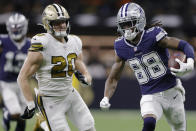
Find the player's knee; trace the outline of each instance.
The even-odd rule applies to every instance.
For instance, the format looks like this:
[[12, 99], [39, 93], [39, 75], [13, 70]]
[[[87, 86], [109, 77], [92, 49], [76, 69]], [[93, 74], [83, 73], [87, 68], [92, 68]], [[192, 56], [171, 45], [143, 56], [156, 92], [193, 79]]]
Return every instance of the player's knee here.
[[95, 127], [91, 127], [90, 129], [86, 130], [87, 131], [96, 131]]
[[178, 116], [174, 118], [176, 119], [173, 119], [172, 123], [173, 129], [175, 131], [185, 131], [186, 129], [186, 119], [180, 115], [175, 115]]
[[154, 131], [156, 123], [156, 119], [152, 117], [147, 117], [145, 118], [144, 119], [144, 123], [143, 130], [141, 131]]
[[89, 118], [85, 120], [87, 121], [83, 124], [83, 129], [82, 127], [83, 130], [81, 131], [97, 131], [95, 129], [95, 125], [94, 127], [95, 123], [93, 117], [91, 116], [92, 117], [87, 117]]
[[186, 131], [186, 124], [184, 122], [181, 122], [173, 124], [173, 131]]

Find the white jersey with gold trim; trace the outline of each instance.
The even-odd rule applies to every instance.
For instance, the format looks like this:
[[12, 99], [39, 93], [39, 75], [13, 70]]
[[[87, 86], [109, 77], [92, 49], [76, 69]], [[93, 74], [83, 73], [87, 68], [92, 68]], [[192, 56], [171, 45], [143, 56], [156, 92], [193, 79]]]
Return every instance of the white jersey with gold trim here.
[[43, 62], [41, 66], [37, 72], [36, 73], [36, 77], [38, 81], [39, 89], [39, 93], [40, 93], [47, 96], [62, 96], [67, 95], [67, 93], [73, 90], [72, 83], [72, 75], [75, 69], [75, 62], [74, 62], [77, 57], [82, 51], [82, 43], [79, 37], [78, 37], [74, 35], [68, 35], [68, 40], [66, 43], [62, 43], [55, 39], [51, 34], [47, 33], [42, 33], [44, 34], [38, 34], [32, 38], [31, 42], [31, 46], [28, 51], [37, 51], [42, 53], [43, 57]]

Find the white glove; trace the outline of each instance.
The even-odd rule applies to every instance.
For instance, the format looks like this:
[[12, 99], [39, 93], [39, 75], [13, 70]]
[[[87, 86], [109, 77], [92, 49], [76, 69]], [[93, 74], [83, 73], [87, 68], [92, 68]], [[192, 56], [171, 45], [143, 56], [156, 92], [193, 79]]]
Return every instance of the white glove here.
[[104, 97], [101, 101], [100, 104], [100, 108], [103, 110], [108, 110], [110, 108], [111, 104], [110, 105], [108, 97]]
[[190, 72], [194, 69], [194, 60], [192, 58], [188, 58], [187, 61], [187, 63], [184, 63], [178, 59], [175, 59], [175, 61], [179, 63], [180, 67], [180, 69], [176, 69], [171, 67], [170, 69], [172, 73], [173, 74], [179, 77], [184, 75]]

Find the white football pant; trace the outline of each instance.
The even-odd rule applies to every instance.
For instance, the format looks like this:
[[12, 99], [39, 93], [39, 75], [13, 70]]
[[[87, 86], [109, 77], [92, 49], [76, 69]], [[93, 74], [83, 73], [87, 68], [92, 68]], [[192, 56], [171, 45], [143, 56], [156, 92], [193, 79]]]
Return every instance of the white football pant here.
[[53, 131], [70, 131], [66, 117], [67, 115], [69, 119], [79, 130], [80, 131], [85, 131], [93, 127], [94, 127], [94, 120], [88, 108], [76, 89], [73, 89], [67, 96], [49, 97], [38, 96], [38, 99], [37, 99], [39, 107], [41, 111], [47, 122], [49, 129]]
[[5, 82], [1, 81], [0, 84], [2, 97], [4, 102], [5, 107], [6, 107], [11, 115], [17, 114], [21, 114], [22, 113], [24, 109], [26, 104], [25, 101], [24, 97], [17, 83], [18, 82]]
[[186, 121], [184, 105], [184, 98], [185, 92], [183, 88], [180, 80], [177, 80], [177, 84], [175, 87], [165, 91], [148, 95], [143, 95], [140, 101], [141, 113], [142, 117], [148, 114], [152, 114], [155, 115], [157, 120], [158, 120], [161, 118], [162, 114], [164, 114], [173, 131], [186, 131]]

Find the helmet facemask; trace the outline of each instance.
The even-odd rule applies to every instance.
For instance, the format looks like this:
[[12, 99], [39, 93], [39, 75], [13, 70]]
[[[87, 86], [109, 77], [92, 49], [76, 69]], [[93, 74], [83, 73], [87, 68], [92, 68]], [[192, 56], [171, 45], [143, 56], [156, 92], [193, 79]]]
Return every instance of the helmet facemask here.
[[[53, 35], [57, 37], [65, 37], [69, 34], [70, 28], [69, 20], [67, 19], [60, 19], [58, 20], [54, 20], [49, 22], [50, 28]], [[66, 24], [66, 28], [64, 29], [55, 29], [55, 27], [61, 28], [60, 27], [62, 23], [65, 23]]]
[[134, 38], [135, 40], [135, 38], [139, 32], [137, 28], [138, 23], [138, 19], [133, 19], [133, 20], [126, 22], [120, 23], [116, 26], [118, 26], [118, 31], [120, 32], [123, 37], [124, 35], [124, 38], [130, 41], [132, 41]]

